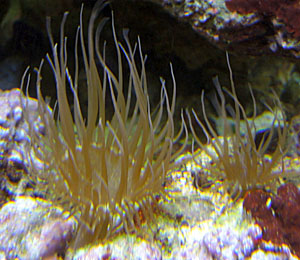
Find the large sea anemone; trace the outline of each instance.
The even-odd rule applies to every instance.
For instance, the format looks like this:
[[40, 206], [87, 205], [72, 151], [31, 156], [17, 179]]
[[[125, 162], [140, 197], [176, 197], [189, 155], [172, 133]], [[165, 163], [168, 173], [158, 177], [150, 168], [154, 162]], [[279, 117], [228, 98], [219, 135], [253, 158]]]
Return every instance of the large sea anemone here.
[[[149, 100], [145, 67], [146, 57], [142, 53], [140, 39], [133, 49], [129, 42], [127, 30], [123, 32], [126, 48], [117, 39], [114, 24], [112, 17], [112, 29], [118, 64], [118, 73], [115, 75], [106, 63], [105, 52], [105, 46], [100, 52], [100, 32], [105, 23], [105, 18], [95, 30], [94, 24], [98, 14], [106, 3], [96, 5], [91, 15], [88, 28], [88, 40], [86, 45], [84, 40], [82, 10], [80, 16], [80, 25], [77, 31], [75, 46], [75, 72], [72, 76], [68, 67], [66, 40], [64, 33], [64, 25], [67, 17], [65, 13], [61, 26], [60, 39], [60, 44], [55, 44], [48, 24], [52, 53], [47, 58], [53, 70], [56, 82], [58, 113], [57, 120], [50, 110], [41, 93], [41, 70], [43, 62], [38, 70], [37, 91], [40, 116], [46, 130], [45, 136], [39, 136], [36, 152], [41, 160], [48, 164], [45, 167], [49, 175], [54, 175], [52, 184], [56, 194], [61, 197], [67, 193], [72, 206], [80, 208], [79, 229], [77, 236], [77, 246], [98, 239], [103, 239], [111, 235], [117, 228], [122, 227], [128, 233], [135, 230], [142, 214], [144, 220], [151, 219], [153, 214], [152, 208], [156, 201], [155, 195], [164, 193], [163, 185], [165, 174], [171, 169], [176, 166], [175, 159], [182, 151], [185, 144], [175, 151], [173, 144], [180, 135], [185, 126], [180, 129], [178, 136], [174, 132], [173, 116], [175, 107], [176, 86], [172, 68], [171, 72], [173, 80], [173, 94], [169, 99], [163, 79], [161, 88], [160, 101], [154, 113], [151, 108]], [[80, 45], [86, 77], [88, 95], [87, 120], [83, 117], [78, 93], [79, 85], [79, 53], [78, 47]], [[108, 121], [106, 107], [108, 95], [113, 105], [114, 111], [112, 118]], [[74, 102], [73, 114], [68, 101], [66, 91], [68, 87], [72, 90]], [[129, 70], [129, 75], [124, 74], [122, 61], [125, 56]], [[98, 68], [100, 63], [104, 75], [100, 75]]]

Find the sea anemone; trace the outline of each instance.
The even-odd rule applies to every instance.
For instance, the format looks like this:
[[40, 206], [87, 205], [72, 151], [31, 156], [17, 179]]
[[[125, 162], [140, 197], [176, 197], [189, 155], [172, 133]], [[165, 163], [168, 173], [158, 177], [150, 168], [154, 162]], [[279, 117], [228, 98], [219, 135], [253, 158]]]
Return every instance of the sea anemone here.
[[[245, 192], [246, 190], [264, 186], [279, 176], [275, 170], [279, 163], [282, 162], [280, 173], [285, 171], [283, 159], [289, 146], [288, 140], [289, 127], [281, 104], [276, 94], [274, 99], [277, 109], [271, 110], [274, 116], [274, 119], [270, 126], [270, 130], [264, 134], [258, 144], [255, 139], [256, 129], [255, 123], [256, 113], [256, 102], [251, 89], [250, 91], [253, 102], [253, 109], [254, 113], [252, 119], [248, 119], [245, 110], [238, 99], [234, 86], [232, 72], [229, 62], [228, 53], [227, 60], [230, 74], [231, 88], [231, 92], [226, 89], [226, 92], [234, 102], [234, 110], [225, 103], [225, 96], [223, 91], [217, 78], [213, 79], [217, 92], [214, 103], [218, 114], [222, 122], [223, 136], [219, 138], [218, 134], [209, 120], [206, 111], [204, 103], [204, 92], [202, 92], [201, 100], [204, 122], [203, 124], [193, 110], [193, 114], [197, 122], [206, 136], [207, 144], [203, 143], [197, 135], [192, 123], [191, 117], [188, 114], [191, 129], [196, 142], [207, 154], [212, 160], [215, 166], [210, 168], [211, 171], [221, 172], [229, 184], [238, 184], [238, 195], [240, 191]], [[273, 150], [269, 158], [265, 155], [276, 133], [278, 139], [276, 146]], [[229, 123], [228, 110], [234, 121], [234, 126]], [[244, 134], [241, 133], [241, 127], [243, 119], [246, 129]], [[207, 145], [209, 144], [212, 149]]]
[[[105, 44], [102, 54], [99, 49], [100, 32], [107, 19], [102, 20], [94, 33], [94, 24], [98, 14], [107, 3], [102, 1], [94, 9], [91, 15], [88, 28], [88, 44], [84, 43], [82, 15], [82, 9], [80, 16], [80, 24], [78, 28], [75, 43], [75, 73], [72, 77], [68, 67], [66, 40], [64, 33], [64, 26], [67, 16], [67, 12], [62, 20], [60, 36], [60, 44], [55, 44], [48, 24], [48, 28], [53, 54], [46, 56], [53, 70], [56, 83], [58, 111], [58, 120], [50, 110], [41, 93], [41, 74], [42, 62], [38, 70], [37, 91], [40, 116], [46, 130], [45, 136], [41, 136], [36, 151], [42, 161], [47, 163], [48, 172], [54, 172], [55, 180], [52, 185], [58, 197], [68, 192], [72, 206], [79, 206], [80, 212], [79, 229], [76, 242], [77, 246], [99, 239], [107, 238], [118, 228], [123, 227], [127, 233], [133, 232], [140, 223], [140, 214], [145, 219], [151, 219], [153, 214], [152, 208], [156, 200], [155, 195], [164, 193], [163, 185], [165, 174], [171, 169], [176, 166], [175, 159], [183, 150], [186, 142], [178, 149], [174, 149], [173, 144], [186, 128], [184, 122], [177, 136], [174, 132], [173, 116], [175, 107], [176, 86], [172, 68], [171, 72], [173, 80], [173, 94], [170, 101], [163, 79], [161, 88], [160, 103], [152, 114], [149, 100], [145, 68], [146, 57], [142, 53], [140, 39], [133, 49], [128, 40], [128, 31], [124, 30], [124, 37], [126, 44], [126, 49], [117, 39], [114, 24], [112, 17], [112, 30], [117, 55], [118, 71], [116, 76], [108, 66], [105, 59]], [[86, 123], [83, 117], [78, 94], [78, 79], [79, 69], [78, 46], [80, 44], [86, 76], [88, 96], [88, 113]], [[111, 120], [107, 120], [106, 101], [108, 91], [114, 110]], [[66, 94], [67, 86], [71, 89], [74, 99], [74, 113], [72, 113]], [[122, 60], [125, 56], [130, 72], [128, 76], [124, 76]], [[98, 72], [97, 63], [101, 65], [103, 69], [102, 79]], [[128, 91], [125, 95], [125, 83], [128, 77]], [[140, 65], [136, 63], [135, 53], [139, 55]]]

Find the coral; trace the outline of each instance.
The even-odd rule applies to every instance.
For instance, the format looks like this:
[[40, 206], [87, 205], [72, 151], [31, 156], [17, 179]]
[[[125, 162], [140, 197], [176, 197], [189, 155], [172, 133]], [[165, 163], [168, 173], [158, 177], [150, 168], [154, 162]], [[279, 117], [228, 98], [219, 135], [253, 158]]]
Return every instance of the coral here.
[[[36, 152], [40, 157], [42, 161], [47, 162], [47, 172], [54, 175], [53, 185], [60, 200], [68, 193], [73, 206], [80, 206], [80, 226], [75, 244], [76, 247], [90, 242], [97, 239], [104, 239], [122, 227], [128, 233], [135, 231], [136, 225], [140, 225], [141, 219], [151, 219], [153, 214], [152, 207], [156, 200], [155, 195], [164, 193], [163, 187], [164, 177], [168, 170], [176, 166], [174, 160], [184, 148], [185, 144], [176, 150], [172, 145], [176, 138], [173, 119], [175, 104], [176, 87], [172, 69], [173, 83], [173, 96], [169, 99], [163, 79], [161, 90], [161, 100], [154, 114], [151, 111], [148, 94], [145, 66], [146, 58], [142, 53], [140, 41], [132, 48], [129, 42], [127, 31], [123, 33], [127, 48], [122, 45], [117, 40], [113, 21], [112, 28], [118, 62], [118, 74], [114, 74], [107, 64], [105, 58], [105, 46], [102, 54], [99, 48], [99, 42], [101, 30], [107, 19], [102, 20], [94, 34], [94, 23], [97, 15], [106, 4], [101, 1], [95, 7], [91, 15], [88, 30], [88, 45], [84, 42], [82, 18], [82, 10], [80, 16], [80, 27], [78, 28], [75, 45], [75, 73], [72, 77], [68, 67], [66, 48], [66, 39], [64, 35], [64, 25], [68, 14], [62, 20], [60, 44], [55, 44], [50, 31], [50, 24], [48, 23], [49, 34], [53, 52], [53, 57], [47, 56], [54, 73], [56, 83], [58, 107], [58, 120], [50, 111], [41, 93], [41, 74], [42, 62], [38, 71], [37, 87], [39, 108], [39, 114], [46, 129], [45, 137], [41, 136], [42, 142], [38, 139]], [[88, 101], [88, 114], [86, 123], [82, 115], [78, 91], [78, 76], [79, 70], [78, 43], [81, 49], [87, 81]], [[111, 120], [107, 119], [106, 104], [109, 93], [114, 109], [114, 113]], [[72, 90], [74, 99], [74, 116], [67, 100], [66, 90], [68, 86]], [[127, 62], [130, 73], [124, 76], [122, 62], [123, 57]], [[98, 72], [97, 63], [102, 65], [104, 71], [102, 79]], [[137, 53], [140, 64], [136, 64], [135, 55]], [[128, 79], [128, 90], [126, 95], [125, 84]], [[178, 136], [179, 137], [184, 128], [182, 127]]]
[[[254, 113], [252, 120], [248, 119], [245, 111], [238, 99], [236, 94], [229, 62], [228, 53], [227, 58], [230, 75], [231, 85], [231, 91], [225, 90], [234, 102], [234, 108], [229, 108], [225, 100], [225, 96], [217, 79], [215, 77], [214, 81], [217, 91], [217, 95], [213, 101], [218, 114], [223, 123], [223, 136], [221, 139], [217, 134], [207, 116], [204, 104], [204, 92], [202, 92], [202, 108], [205, 124], [201, 122], [193, 110], [193, 113], [198, 124], [199, 124], [207, 139], [207, 143], [211, 145], [213, 149], [209, 149], [209, 147], [199, 139], [193, 127], [190, 115], [189, 120], [192, 132], [195, 139], [200, 148], [205, 151], [212, 160], [215, 166], [210, 169], [213, 172], [223, 173], [226, 179], [229, 183], [238, 184], [242, 191], [264, 185], [277, 178], [279, 173], [285, 171], [283, 162], [279, 170], [275, 171], [277, 164], [281, 162], [288, 146], [288, 132], [289, 127], [282, 109], [279, 99], [275, 97], [275, 105], [278, 107], [279, 111], [274, 110], [274, 120], [270, 126], [270, 130], [265, 133], [257, 145], [255, 138], [256, 127], [255, 125], [256, 111], [256, 105], [252, 90], [253, 107]], [[278, 140], [274, 148], [270, 157], [265, 156], [275, 134], [277, 135]], [[241, 119], [243, 119], [246, 127], [245, 133], [241, 134]], [[235, 124], [231, 125], [227, 116], [229, 110]], [[276, 120], [279, 126], [284, 125], [281, 127], [276, 127]]]
[[266, 241], [271, 241], [276, 244], [280, 245], [285, 243], [291, 246], [291, 247], [299, 257], [300, 253], [300, 201], [300, 193], [298, 188], [293, 183], [288, 183], [279, 187], [277, 191], [277, 195], [272, 195], [261, 190], [247, 192], [243, 205], [247, 212], [250, 212], [257, 222], [261, 227], [263, 231], [262, 239]]
[[227, 0], [226, 3], [227, 8], [231, 11], [236, 11], [242, 14], [258, 13], [266, 17], [274, 17], [283, 22], [286, 27], [286, 30], [290, 33], [294, 35], [294, 37], [299, 38], [300, 36], [300, 6], [298, 1], [274, 0]]

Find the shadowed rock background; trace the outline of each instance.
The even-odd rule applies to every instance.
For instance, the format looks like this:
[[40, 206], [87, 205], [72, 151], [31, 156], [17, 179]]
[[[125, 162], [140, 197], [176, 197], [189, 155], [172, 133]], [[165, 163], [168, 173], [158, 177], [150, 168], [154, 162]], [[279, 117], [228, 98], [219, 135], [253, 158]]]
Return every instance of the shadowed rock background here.
[[[298, 40], [290, 30], [290, 26], [284, 25], [284, 21], [272, 14], [263, 14], [255, 9], [250, 13], [240, 13], [233, 9], [235, 1], [203, 1], [163, 0], [146, 0], [142, 1], [128, 0], [114, 0], [110, 5], [100, 16], [111, 16], [111, 10], [114, 11], [115, 21], [119, 40], [122, 41], [122, 28], [130, 28], [130, 40], [134, 42], [140, 36], [144, 53], [148, 55], [147, 66], [151, 101], [155, 103], [159, 97], [159, 76], [170, 82], [171, 78], [170, 73], [169, 62], [173, 64], [177, 86], [177, 106], [179, 110], [183, 107], [193, 107], [198, 111], [201, 92], [204, 88], [207, 93], [214, 91], [212, 77], [218, 76], [222, 85], [229, 87], [228, 69], [225, 57], [225, 50], [229, 52], [236, 86], [239, 98], [250, 115], [252, 111], [252, 101], [249, 94], [248, 85], [252, 87], [257, 98], [259, 114], [266, 109], [262, 103], [270, 103], [271, 88], [279, 95], [290, 117], [296, 115], [299, 110], [299, 91], [298, 84], [300, 79], [299, 64], [297, 57]], [[38, 1], [2, 0], [0, 4], [0, 86], [3, 90], [19, 86], [20, 79], [25, 68], [30, 64], [31, 70], [39, 65], [40, 61], [50, 49], [46, 28], [46, 16], [51, 16], [51, 26], [54, 37], [58, 42], [60, 24], [64, 11], [69, 10], [65, 33], [68, 37], [69, 61], [73, 62], [74, 39], [77, 26], [81, 2], [84, 2], [84, 23], [87, 27], [87, 21], [92, 7], [96, 1], [81, 1], [77, 0], [59, 1]], [[53, 103], [55, 98], [52, 73], [46, 61], [43, 73], [43, 92], [45, 96], [50, 96]], [[109, 31], [111, 27], [108, 22], [101, 37], [108, 41], [108, 46], [113, 43]], [[108, 57], [114, 55], [113, 48], [107, 47], [107, 60], [115, 60]], [[34, 74], [29, 94], [35, 95]], [[111, 66], [116, 68], [116, 63]]]

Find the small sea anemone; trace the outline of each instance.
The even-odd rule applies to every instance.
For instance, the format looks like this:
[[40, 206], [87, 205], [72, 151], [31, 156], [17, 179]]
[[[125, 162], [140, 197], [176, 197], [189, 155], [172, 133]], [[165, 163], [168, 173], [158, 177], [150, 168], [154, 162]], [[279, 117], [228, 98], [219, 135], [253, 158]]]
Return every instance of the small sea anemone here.
[[[146, 58], [142, 53], [140, 39], [133, 49], [129, 42], [127, 31], [123, 31], [127, 49], [117, 39], [114, 24], [112, 18], [112, 28], [118, 63], [118, 72], [117, 77], [108, 66], [105, 60], [105, 46], [102, 54], [99, 49], [100, 32], [105, 23], [105, 19], [101, 21], [94, 34], [94, 25], [97, 15], [106, 3], [101, 6], [97, 5], [91, 14], [88, 30], [88, 44], [84, 43], [82, 15], [82, 9], [80, 16], [80, 25], [77, 31], [75, 46], [75, 73], [73, 78], [68, 68], [66, 41], [64, 34], [64, 25], [68, 14], [65, 14], [61, 25], [60, 44], [55, 44], [51, 35], [49, 22], [48, 27], [53, 55], [46, 55], [53, 70], [56, 83], [58, 107], [58, 120], [50, 111], [41, 93], [41, 65], [38, 71], [37, 90], [40, 117], [46, 129], [46, 133], [36, 151], [44, 162], [48, 163], [47, 168], [55, 174], [54, 190], [60, 197], [67, 190], [73, 206], [80, 206], [80, 223], [77, 246], [99, 239], [103, 239], [109, 236], [119, 227], [123, 227], [127, 233], [135, 230], [136, 226], [140, 224], [140, 215], [150, 220], [153, 214], [152, 207], [156, 200], [155, 195], [164, 193], [163, 184], [165, 174], [176, 165], [175, 159], [184, 149], [185, 144], [178, 149], [174, 149], [173, 144], [186, 128], [184, 122], [179, 133], [175, 136], [173, 117], [175, 107], [176, 85], [171, 65], [171, 72], [173, 79], [173, 94], [170, 102], [163, 79], [161, 89], [160, 102], [154, 113], [151, 112], [148, 94], [145, 67]], [[88, 99], [88, 113], [86, 123], [81, 111], [78, 93], [78, 81], [79, 67], [77, 46], [80, 41], [80, 44], [87, 81]], [[107, 92], [109, 93], [114, 108], [114, 112], [111, 120], [107, 120], [106, 103]], [[74, 116], [67, 100], [66, 90], [68, 86], [72, 90], [74, 99]], [[125, 78], [122, 62], [123, 54], [127, 61], [130, 73]], [[97, 62], [103, 67], [103, 75], [102, 80], [98, 71]], [[123, 89], [128, 76], [128, 90], [126, 96]], [[140, 71], [135, 60], [136, 52], [140, 61]], [[84, 236], [86, 229], [91, 233]]]
[[[207, 154], [212, 160], [215, 165], [209, 170], [220, 172], [224, 174], [226, 180], [230, 183], [238, 184], [239, 190], [244, 191], [268, 184], [279, 176], [275, 170], [279, 163], [282, 162], [280, 173], [284, 172], [284, 166], [283, 159], [288, 147], [288, 139], [289, 127], [279, 99], [275, 97], [275, 103], [277, 110], [272, 110], [274, 119], [270, 126], [270, 130], [264, 134], [257, 145], [255, 138], [256, 130], [255, 122], [256, 114], [256, 103], [252, 91], [250, 90], [253, 102], [253, 108], [254, 114], [251, 121], [249, 120], [243, 107], [237, 97], [233, 81], [232, 73], [229, 62], [228, 53], [227, 58], [230, 75], [231, 85], [231, 92], [226, 89], [226, 92], [232, 99], [234, 103], [234, 109], [230, 108], [226, 103], [224, 94], [217, 78], [213, 79], [217, 92], [217, 96], [215, 100], [215, 104], [217, 112], [222, 121], [223, 137], [219, 137], [213, 126], [209, 121], [204, 104], [204, 92], [202, 92], [201, 100], [205, 125], [201, 121], [193, 110], [194, 117], [200, 126], [206, 137], [208, 143], [203, 143], [197, 135], [192, 124], [190, 116], [188, 114], [191, 129], [196, 142]], [[276, 133], [278, 139], [276, 146], [273, 150], [270, 159], [265, 155]], [[227, 111], [230, 111], [234, 121], [234, 126], [230, 124]], [[244, 121], [246, 128], [244, 135], [241, 132], [241, 128], [242, 120]], [[210, 144], [212, 148], [211, 150], [206, 144]]]

